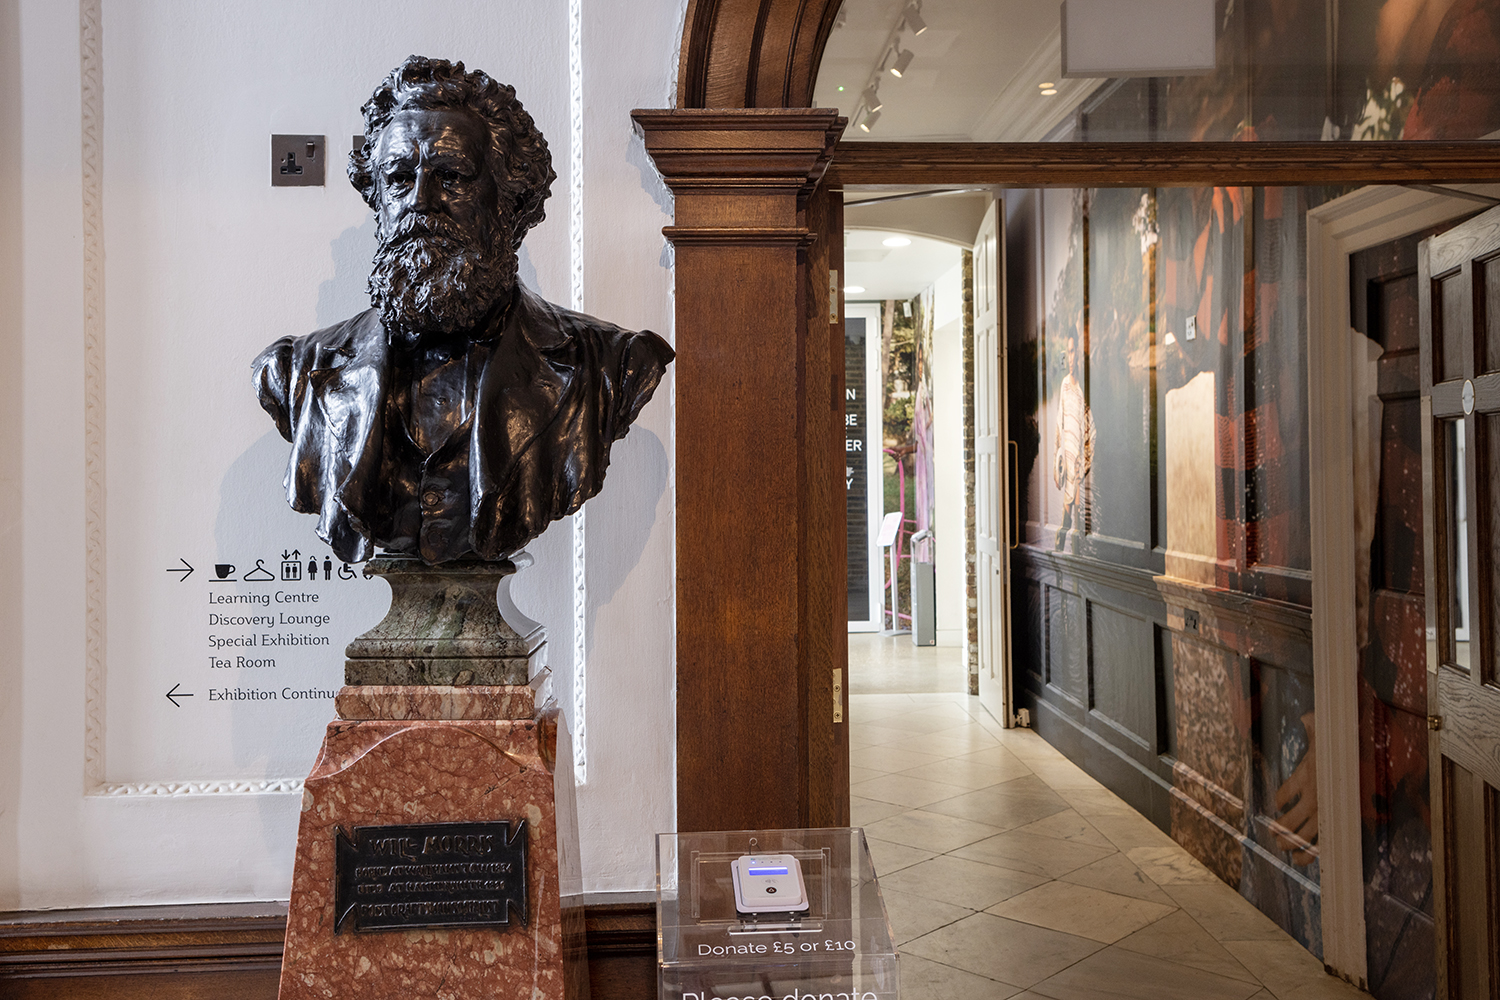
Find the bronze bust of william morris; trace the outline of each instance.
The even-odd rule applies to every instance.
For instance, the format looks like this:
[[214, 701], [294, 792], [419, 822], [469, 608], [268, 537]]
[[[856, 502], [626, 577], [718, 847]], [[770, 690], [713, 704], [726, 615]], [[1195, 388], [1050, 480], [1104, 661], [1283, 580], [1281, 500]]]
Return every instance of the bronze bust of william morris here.
[[509, 87], [458, 63], [412, 56], [390, 74], [364, 106], [365, 143], [349, 160], [349, 178], [375, 212], [378, 249], [369, 283], [373, 308], [327, 329], [274, 342], [253, 363], [260, 401], [293, 447], [285, 483], [292, 508], [319, 515], [317, 532], [345, 562], [368, 560], [377, 546], [437, 563], [458, 559], [504, 560], [601, 489], [612, 443], [624, 435], [659, 383], [674, 351], [652, 331], [632, 332], [544, 301], [517, 279], [517, 253], [526, 232], [540, 221], [554, 175], [546, 142]]

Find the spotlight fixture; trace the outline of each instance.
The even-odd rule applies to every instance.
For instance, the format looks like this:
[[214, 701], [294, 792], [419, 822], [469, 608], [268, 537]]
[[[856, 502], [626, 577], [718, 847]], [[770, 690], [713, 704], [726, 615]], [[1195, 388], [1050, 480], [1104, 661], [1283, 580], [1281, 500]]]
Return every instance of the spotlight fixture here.
[[912, 61], [914, 55], [910, 50], [902, 51], [898, 42], [894, 48], [896, 59], [894, 63], [890, 68], [891, 74], [897, 78], [901, 78]]
[[876, 85], [872, 84], [866, 88], [862, 95], [862, 100], [868, 112], [879, 112], [883, 106], [883, 102], [878, 96], [878, 90]]
[[885, 247], [901, 247], [908, 246], [912, 243], [909, 238], [898, 236], [893, 236], [884, 239], [882, 242]]
[[909, 5], [905, 14], [905, 21], [908, 28], [912, 31], [913, 35], [920, 35], [927, 30], [927, 24], [920, 14], [919, 4], [914, 3]]
[[877, 121], [880, 116], [880, 111], [874, 111], [867, 114], [860, 122], [858, 127], [864, 132], [869, 133]]

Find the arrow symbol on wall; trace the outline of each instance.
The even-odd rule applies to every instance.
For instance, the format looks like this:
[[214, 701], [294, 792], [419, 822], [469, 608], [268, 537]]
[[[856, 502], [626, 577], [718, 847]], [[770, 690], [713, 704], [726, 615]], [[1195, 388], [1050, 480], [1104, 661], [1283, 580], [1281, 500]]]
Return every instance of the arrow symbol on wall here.
[[179, 691], [180, 683], [178, 683], [168, 692], [166, 693], [166, 697], [177, 707], [182, 707], [177, 698], [193, 697], [193, 694]]
[[181, 556], [178, 560], [182, 563], [182, 567], [172, 567], [167, 569], [166, 572], [183, 574], [178, 581], [183, 582], [194, 572], [194, 568], [184, 560]]

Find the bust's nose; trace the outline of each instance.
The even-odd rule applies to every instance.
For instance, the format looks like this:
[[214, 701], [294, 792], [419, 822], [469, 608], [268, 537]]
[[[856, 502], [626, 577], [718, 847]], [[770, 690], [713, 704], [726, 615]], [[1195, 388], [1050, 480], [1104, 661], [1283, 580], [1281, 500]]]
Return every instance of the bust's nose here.
[[430, 212], [438, 210], [441, 205], [441, 186], [433, 171], [420, 165], [416, 170], [411, 199], [412, 208], [420, 212]]

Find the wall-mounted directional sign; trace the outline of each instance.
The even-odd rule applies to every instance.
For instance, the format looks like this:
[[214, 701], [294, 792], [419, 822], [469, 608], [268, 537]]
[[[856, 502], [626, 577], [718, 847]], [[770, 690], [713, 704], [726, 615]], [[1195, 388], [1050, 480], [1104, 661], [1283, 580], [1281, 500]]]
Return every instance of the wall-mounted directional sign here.
[[[189, 781], [293, 780], [302, 777], [315, 756], [323, 729], [335, 715], [333, 700], [342, 683], [344, 646], [379, 620], [388, 602], [388, 587], [364, 577], [359, 566], [343, 563], [302, 523], [281, 535], [252, 520], [228, 518], [206, 545], [156, 548], [156, 555], [138, 554], [112, 559], [109, 596], [106, 719], [105, 781], [129, 785]], [[276, 518], [286, 506], [272, 480], [265, 503]]]

